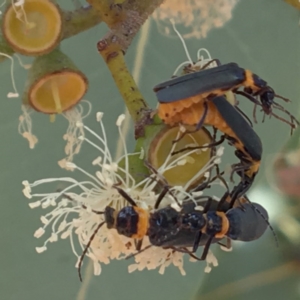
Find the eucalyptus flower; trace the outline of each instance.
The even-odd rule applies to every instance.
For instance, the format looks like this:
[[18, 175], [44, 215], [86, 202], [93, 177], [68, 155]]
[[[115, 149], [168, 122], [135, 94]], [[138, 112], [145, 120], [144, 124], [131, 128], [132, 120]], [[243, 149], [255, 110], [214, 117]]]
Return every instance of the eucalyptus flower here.
[[[102, 121], [103, 113], [97, 113], [97, 118], [101, 131], [101, 136], [80, 122], [75, 125], [86, 133], [80, 139], [98, 150], [100, 155], [93, 160], [92, 164], [96, 169], [94, 173], [90, 173], [74, 163], [67, 162], [65, 166], [83, 174], [84, 180], [79, 181], [71, 177], [41, 179], [30, 184], [27, 180], [23, 182], [24, 187], [23, 192], [26, 197], [35, 201], [29, 203], [30, 208], [41, 208], [47, 212], [41, 216], [42, 226], [35, 231], [34, 235], [37, 239], [46, 237], [43, 243], [35, 249], [39, 253], [46, 251], [50, 243], [54, 243], [60, 239], [69, 239], [72, 251], [77, 258], [76, 267], [78, 267], [82, 253], [100, 223], [104, 221], [104, 217], [94, 212], [104, 211], [105, 207], [109, 206], [118, 210], [130, 204], [123, 198], [115, 187], [116, 184], [132, 198], [138, 206], [151, 211], [153, 208], [159, 193], [155, 188], [157, 184], [157, 178], [163, 178], [164, 171], [189, 162], [189, 154], [198, 151], [207, 151], [207, 149], [186, 151], [174, 160], [171, 159], [171, 151], [164, 164], [152, 174], [140, 181], [136, 180], [130, 173], [130, 163], [132, 158], [143, 161], [145, 160], [145, 154], [143, 150], [133, 153], [128, 152], [121, 126], [125, 115], [120, 115], [116, 123], [122, 143], [124, 155], [115, 161], [108, 147], [107, 135]], [[177, 266], [183, 276], [185, 275], [183, 253], [172, 250], [153, 246], [140, 253], [136, 254], [135, 244], [133, 239], [118, 234], [116, 230], [110, 229], [103, 225], [92, 240], [86, 254], [93, 262], [95, 275], [101, 274], [101, 264], [107, 264], [113, 259], [122, 259], [130, 255], [137, 254], [132, 258], [136, 261], [128, 266], [128, 272], [146, 269], [150, 270], [158, 268], [159, 273], [163, 274], [167, 266], [172, 265]], [[180, 204], [185, 199], [193, 200], [193, 193], [188, 192], [189, 184], [170, 187], [171, 193], [167, 193], [159, 207], [168, 205], [179, 206], [175, 203], [174, 196]], [[220, 163], [224, 147], [220, 147], [199, 172], [206, 176], [213, 166]], [[67, 185], [63, 190], [47, 193], [36, 193], [32, 191], [39, 186], [44, 187], [52, 183]], [[211, 252], [207, 257], [207, 266], [205, 271], [209, 273], [211, 266], [217, 266], [217, 261]], [[142, 249], [150, 244], [147, 236], [143, 240]], [[87, 134], [93, 138], [88, 139]]]
[[211, 29], [221, 27], [232, 18], [232, 12], [239, 0], [214, 0], [216, 1], [204, 0], [199, 1], [191, 0], [184, 1], [178, 0], [167, 0], [154, 12], [153, 16], [157, 23], [160, 30], [163, 34], [170, 35], [170, 27], [169, 20], [173, 18], [176, 23], [184, 26], [186, 30], [182, 35], [186, 38], [205, 38]]

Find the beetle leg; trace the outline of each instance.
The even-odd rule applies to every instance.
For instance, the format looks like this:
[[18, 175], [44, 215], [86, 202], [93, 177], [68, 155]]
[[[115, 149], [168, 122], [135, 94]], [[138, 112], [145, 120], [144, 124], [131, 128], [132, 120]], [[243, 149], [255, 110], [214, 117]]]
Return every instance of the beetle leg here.
[[225, 139], [225, 137], [226, 136], [222, 135], [219, 141], [216, 141], [204, 146], [186, 147], [179, 150], [175, 151], [172, 152], [171, 155], [175, 155], [186, 151], [193, 150], [209, 148], [212, 148], [217, 146], [223, 143]]
[[205, 260], [207, 256], [209, 249], [213, 239], [213, 236], [211, 236], [208, 240], [204, 247], [204, 249], [201, 256], [201, 260]]
[[249, 94], [243, 91], [235, 90], [234, 93], [240, 95], [241, 95], [247, 98], [252, 102], [257, 105], [263, 106], [262, 105], [256, 98]]

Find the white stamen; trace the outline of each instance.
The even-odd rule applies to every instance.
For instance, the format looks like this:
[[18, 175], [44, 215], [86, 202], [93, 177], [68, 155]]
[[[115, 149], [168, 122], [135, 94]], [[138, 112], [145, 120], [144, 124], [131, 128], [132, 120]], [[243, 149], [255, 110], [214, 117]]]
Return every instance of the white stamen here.
[[[70, 163], [73, 159], [75, 154], [79, 154], [83, 140], [77, 137], [85, 136], [82, 120], [90, 115], [92, 108], [91, 103], [86, 100], [81, 100], [79, 104], [72, 108], [67, 110], [62, 113], [63, 117], [68, 121], [68, 127], [66, 132], [62, 138], [67, 141], [65, 148], [65, 153], [67, 154], [66, 161]], [[58, 162], [61, 167], [73, 170], [69, 167], [67, 167], [64, 160]], [[83, 104], [87, 105], [87, 109], [85, 109], [84, 110]], [[85, 114], [83, 112], [86, 110]]]
[[209, 265], [207, 265], [204, 270], [205, 273], [210, 273], [212, 269]]
[[67, 223], [64, 219], [60, 224], [58, 228], [58, 231], [63, 231], [66, 227]]
[[192, 192], [192, 194], [194, 197], [198, 197], [203, 195], [204, 192], [202, 191], [194, 191], [196, 192]]
[[3, 56], [11, 60], [11, 65], [10, 72], [12, 84], [14, 92], [9, 92], [7, 95], [8, 98], [14, 98], [19, 97], [19, 94], [16, 87], [14, 76], [14, 59], [10, 55], [0, 52], [0, 56]]
[[215, 164], [220, 164], [221, 162], [221, 158], [216, 158], [214, 161]]
[[109, 164], [103, 164], [103, 169], [108, 171], [112, 171], [113, 169], [111, 165]]
[[103, 112], [97, 112], [96, 115], [96, 120], [99, 122], [101, 122], [103, 117]]
[[77, 167], [76, 164], [69, 162], [67, 162], [66, 165], [68, 167], [74, 169]]
[[139, 159], [142, 159], [140, 160], [144, 159], [145, 155], [144, 147], [143, 149], [141, 146]]
[[23, 180], [25, 181], [22, 181], [22, 183], [25, 187], [26, 188], [30, 188], [30, 185], [28, 181], [27, 180]]
[[99, 276], [101, 273], [101, 265], [96, 261], [93, 262], [94, 270], [94, 274], [95, 276]]
[[204, 207], [202, 206], [195, 206], [195, 208], [194, 209], [198, 211], [203, 211], [204, 209]]
[[41, 222], [45, 225], [49, 224], [49, 220], [44, 216], [41, 216], [40, 218]]
[[222, 146], [220, 146], [217, 151], [216, 154], [216, 155], [220, 157], [223, 156], [224, 153], [224, 149], [226, 149]]
[[42, 208], [44, 209], [48, 208], [51, 204], [51, 199], [48, 199], [42, 203]]
[[170, 22], [172, 23], [173, 29], [176, 33], [181, 41], [187, 57], [189, 62], [190, 62], [191, 65], [193, 65], [193, 62], [188, 51], [187, 47], [183, 38], [179, 32], [176, 28], [175, 23], [173, 19], [171, 19]]
[[118, 118], [116, 124], [119, 128], [120, 127], [125, 119], [125, 114], [121, 114]]
[[100, 157], [98, 157], [94, 160], [93, 160], [92, 164], [95, 165], [100, 165], [102, 160], [102, 157], [98, 156]]
[[26, 198], [31, 199], [32, 198], [31, 193], [31, 192], [30, 188], [26, 187], [23, 189], [23, 193]]
[[181, 212], [181, 207], [175, 202], [171, 204], [171, 207], [175, 209], [175, 210], [179, 212], [180, 210]]
[[117, 172], [119, 167], [118, 168], [118, 164], [113, 162], [114, 163], [111, 163], [110, 167], [112, 168], [110, 170], [113, 172]]
[[210, 249], [207, 255], [206, 260], [206, 261], [208, 265], [212, 265], [212, 266], [216, 267], [218, 266], [218, 262], [215, 256], [214, 255]]
[[65, 239], [69, 237], [71, 235], [71, 231], [68, 230], [64, 232], [61, 234], [61, 239]]
[[40, 227], [40, 228], [35, 231], [34, 236], [36, 238], [40, 238], [45, 232], [45, 230], [44, 229]]
[[18, 98], [19, 97], [19, 93], [15, 93], [9, 92], [7, 95], [8, 98]]
[[51, 235], [50, 239], [49, 237], [49, 242], [54, 243], [52, 242], [57, 242], [58, 240], [58, 235], [57, 234], [53, 232]]
[[21, 59], [21, 57], [17, 54], [15, 52], [14, 56], [17, 57], [19, 63], [21, 67], [22, 67], [26, 70], [30, 69], [32, 65], [30, 64], [24, 64]]
[[104, 183], [105, 181], [105, 179], [103, 175], [100, 171], [97, 171], [96, 173], [97, 179], [98, 177], [100, 181]]
[[41, 205], [41, 201], [35, 201], [37, 202], [32, 202], [28, 204], [31, 209], [33, 209], [39, 207]]
[[30, 116], [33, 111], [28, 105], [22, 105], [21, 108], [23, 113], [20, 115], [19, 120], [18, 131], [24, 138], [28, 140], [30, 149], [33, 149], [38, 140], [36, 136], [32, 134], [32, 121]]
[[[201, 67], [207, 62], [211, 60], [212, 60], [210, 53], [206, 48], [200, 48], [197, 52], [197, 60], [200, 61], [205, 61], [205, 62]], [[205, 60], [202, 54], [201, 56], [201, 51], [205, 52], [205, 53], [207, 57]], [[213, 66], [213, 63], [212, 62], [209, 66], [210, 68], [212, 64]], [[215, 66], [217, 66], [216, 64]], [[214, 63], [215, 65], [215, 62]]]
[[47, 249], [48, 248], [44, 246], [42, 247], [37, 247], [35, 248], [37, 252], [38, 253], [42, 253], [46, 251]]
[[221, 244], [220, 249], [226, 252], [231, 252], [232, 251], [232, 247], [229, 247], [229, 248], [222, 245]]

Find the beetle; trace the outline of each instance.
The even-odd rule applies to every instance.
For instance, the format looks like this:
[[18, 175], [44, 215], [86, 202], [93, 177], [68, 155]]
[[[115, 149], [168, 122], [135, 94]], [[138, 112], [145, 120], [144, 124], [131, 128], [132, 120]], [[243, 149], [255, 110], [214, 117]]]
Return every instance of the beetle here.
[[[92, 210], [95, 214], [104, 215], [104, 221], [98, 224], [90, 238], [79, 260], [78, 271], [80, 280], [82, 280], [81, 273], [81, 266], [84, 258], [93, 240], [97, 233], [104, 224], [110, 229], [116, 229], [119, 234], [142, 241], [145, 236], [148, 236], [151, 245], [141, 250], [141, 245], [138, 241], [137, 254], [147, 249], [151, 246], [158, 246], [171, 249], [189, 254], [200, 260], [204, 260], [206, 258], [211, 242], [217, 242], [225, 236], [231, 239], [243, 241], [249, 241], [257, 239], [263, 234], [268, 226], [268, 214], [259, 204], [253, 203], [247, 203], [241, 207], [235, 207], [227, 210], [223, 207], [224, 212], [218, 208], [227, 200], [228, 191], [222, 199], [217, 208], [212, 210], [212, 202], [216, 207], [216, 201], [209, 197], [199, 195], [199, 199], [208, 199], [203, 212], [195, 210], [195, 203], [191, 201], [186, 202], [179, 211], [169, 206], [150, 212], [146, 209], [137, 206], [136, 202], [122, 189], [118, 186], [114, 186], [120, 194], [130, 205], [123, 207], [119, 211], [107, 205], [104, 211], [98, 211]], [[201, 258], [198, 258], [192, 254], [201, 245], [205, 245]], [[155, 207], [167, 193], [164, 189], [157, 198]], [[192, 251], [187, 250], [186, 247], [193, 247]]]
[[[262, 78], [248, 70], [243, 69], [235, 63], [229, 63], [212, 68], [206, 69], [205, 66], [199, 71], [183, 75], [161, 83], [157, 85], [153, 88], [159, 101], [158, 114], [161, 119], [167, 124], [171, 125], [175, 123], [173, 119], [181, 111], [192, 106], [201, 101], [208, 101], [217, 96], [221, 96], [230, 91], [244, 96], [257, 105], [261, 106], [266, 115], [271, 115], [287, 123], [293, 128], [300, 124], [295, 117], [286, 110], [279, 104], [274, 101], [275, 96], [276, 97], [288, 102], [288, 99], [276, 94], [272, 88]], [[291, 122], [280, 117], [273, 112], [273, 108], [279, 109], [291, 117]], [[240, 87], [244, 87], [243, 91], [239, 90]], [[260, 101], [255, 98], [259, 97]]]

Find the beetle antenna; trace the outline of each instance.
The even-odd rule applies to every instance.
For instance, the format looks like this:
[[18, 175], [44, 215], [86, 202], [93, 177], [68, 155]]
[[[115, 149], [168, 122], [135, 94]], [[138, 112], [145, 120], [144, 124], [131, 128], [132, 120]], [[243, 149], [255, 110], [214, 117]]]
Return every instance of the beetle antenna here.
[[274, 94], [274, 96], [285, 101], [286, 102], [291, 102], [291, 100], [282, 96], [278, 95], [279, 94]]
[[137, 206], [136, 202], [131, 198], [133, 197], [130, 197], [128, 193], [123, 190], [123, 189], [118, 187], [117, 185], [113, 185], [113, 186], [124, 199], [130, 204], [135, 207]]
[[158, 208], [160, 203], [163, 199], [166, 194], [169, 193], [172, 197], [178, 206], [181, 207], [181, 205], [177, 198], [171, 190], [169, 185], [167, 181], [164, 176], [157, 171], [146, 159], [144, 162], [144, 163], [147, 168], [150, 169], [155, 177], [151, 179], [154, 181], [155, 181], [163, 187], [162, 191], [159, 194], [154, 207], [156, 209]]
[[79, 261], [78, 268], [78, 273], [80, 281], [82, 282], [81, 268], [83, 261], [84, 258], [92, 242], [100, 228], [105, 224], [105, 221], [101, 222], [103, 223], [98, 224], [98, 225], [91, 236], [86, 246], [83, 251]]
[[[63, 193], [62, 196], [69, 200], [77, 203], [77, 201], [67, 194], [65, 193]], [[91, 211], [96, 214], [100, 214], [99, 215], [106, 213], [103, 211], [97, 211], [92, 209]], [[81, 204], [82, 208], [87, 209], [87, 206], [83, 204], [82, 205]], [[56, 190], [59, 191], [61, 190]]]

